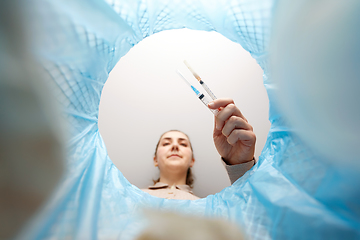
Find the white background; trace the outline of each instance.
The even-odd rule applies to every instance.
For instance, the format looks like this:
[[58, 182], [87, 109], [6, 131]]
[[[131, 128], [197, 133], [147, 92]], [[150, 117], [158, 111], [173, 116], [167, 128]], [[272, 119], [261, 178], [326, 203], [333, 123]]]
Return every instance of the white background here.
[[183, 63], [185, 59], [210, 88], [218, 98], [222, 97], [233, 98], [236, 104], [254, 128], [257, 138], [255, 158], [259, 156], [265, 143], [270, 126], [268, 119], [268, 98], [262, 82], [263, 71], [252, 57], [238, 44], [232, 42], [216, 32], [206, 32], [183, 29], [160, 32], [145, 39], [131, 49], [118, 63], [112, 71], [103, 89], [100, 105], [99, 118], [99, 129], [107, 147], [108, 153], [111, 159], [118, 168], [131, 183], [140, 188], [145, 188], [152, 183], [152, 179], [158, 178], [158, 171], [153, 164], [153, 156], [158, 139], [163, 132], [172, 129], [178, 129], [188, 134], [192, 143], [196, 162], [193, 168], [195, 177], [194, 192], [197, 196], [202, 197], [218, 192], [231, 184], [212, 141], [213, 116], [210, 112], [176, 73], [178, 68], [199, 91], [205, 92]]

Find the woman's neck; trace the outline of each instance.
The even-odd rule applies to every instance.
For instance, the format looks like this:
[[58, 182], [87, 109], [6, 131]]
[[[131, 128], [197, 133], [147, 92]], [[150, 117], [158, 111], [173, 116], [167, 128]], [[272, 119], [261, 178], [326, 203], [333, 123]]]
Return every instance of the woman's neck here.
[[168, 175], [161, 174], [160, 178], [160, 182], [168, 184], [169, 186], [176, 185], [186, 185], [186, 175], [184, 176], [178, 176], [172, 175], [166, 176]]

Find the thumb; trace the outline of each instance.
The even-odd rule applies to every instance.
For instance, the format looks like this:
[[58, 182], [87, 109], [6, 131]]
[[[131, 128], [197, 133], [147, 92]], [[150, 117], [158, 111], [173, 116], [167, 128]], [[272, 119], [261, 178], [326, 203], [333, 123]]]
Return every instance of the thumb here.
[[213, 136], [216, 137], [222, 135], [222, 129], [218, 129], [216, 123], [216, 117], [214, 117], [214, 125]]

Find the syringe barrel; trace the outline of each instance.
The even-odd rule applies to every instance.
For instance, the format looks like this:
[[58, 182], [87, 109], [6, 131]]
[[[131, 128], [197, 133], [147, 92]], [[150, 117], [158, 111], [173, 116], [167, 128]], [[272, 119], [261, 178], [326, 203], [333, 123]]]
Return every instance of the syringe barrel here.
[[200, 83], [209, 95], [213, 100], [217, 99], [215, 95], [213, 93], [203, 81], [201, 79]]
[[198, 96], [199, 98], [211, 112], [215, 115], [219, 112], [217, 109], [211, 109], [208, 107], [208, 103], [211, 101], [203, 94], [199, 94]]

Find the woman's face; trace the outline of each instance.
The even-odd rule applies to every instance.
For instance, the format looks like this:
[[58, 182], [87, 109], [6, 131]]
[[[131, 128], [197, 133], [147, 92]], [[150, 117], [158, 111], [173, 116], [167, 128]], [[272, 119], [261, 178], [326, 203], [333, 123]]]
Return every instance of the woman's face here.
[[166, 169], [171, 170], [187, 171], [189, 167], [192, 167], [194, 163], [193, 153], [191, 147], [190, 142], [188, 138], [184, 133], [176, 131], [171, 131], [164, 134], [160, 139], [159, 143], [154, 160], [154, 165], [158, 167], [160, 171], [166, 171]]

